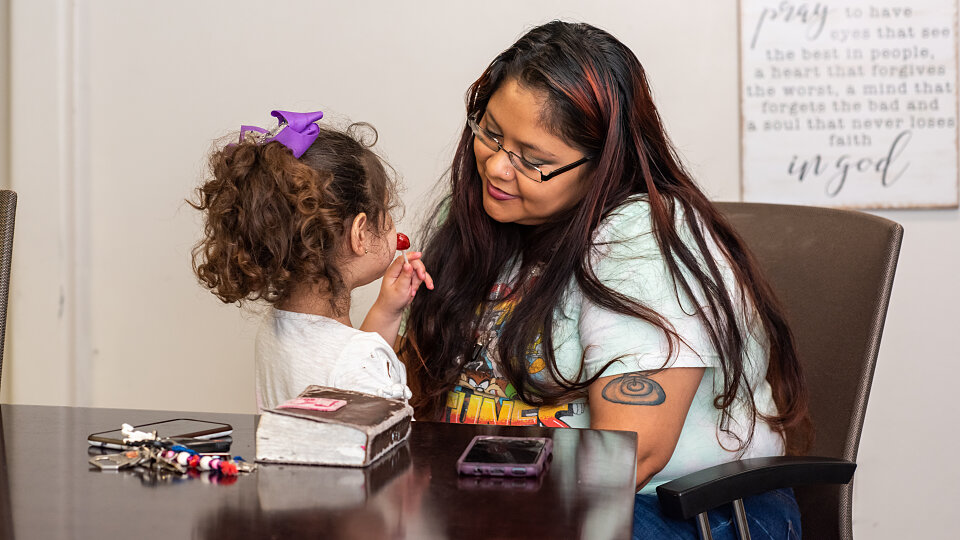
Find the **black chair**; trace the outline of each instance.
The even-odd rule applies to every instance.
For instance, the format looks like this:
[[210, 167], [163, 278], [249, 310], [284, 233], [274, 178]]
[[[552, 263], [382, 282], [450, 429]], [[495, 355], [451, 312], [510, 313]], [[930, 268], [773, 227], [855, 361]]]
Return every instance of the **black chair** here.
[[14, 236], [14, 229], [17, 199], [17, 195], [14, 191], [6, 190], [0, 190], [0, 381], [2, 381], [2, 370], [6, 323], [6, 318], [9, 288], [10, 274]]
[[793, 487], [801, 510], [803, 534], [807, 539], [852, 539], [852, 480], [862, 427], [902, 238], [902, 226], [889, 220], [859, 212], [810, 207], [752, 203], [717, 203], [719, 209], [749, 246], [782, 302], [795, 337], [810, 394], [810, 410], [816, 438], [808, 456], [747, 459], [705, 469], [659, 486], [657, 490], [663, 513], [678, 520], [696, 518], [702, 539], [711, 539], [706, 511], [731, 502], [740, 538], [749, 538], [742, 498], [783, 487]]

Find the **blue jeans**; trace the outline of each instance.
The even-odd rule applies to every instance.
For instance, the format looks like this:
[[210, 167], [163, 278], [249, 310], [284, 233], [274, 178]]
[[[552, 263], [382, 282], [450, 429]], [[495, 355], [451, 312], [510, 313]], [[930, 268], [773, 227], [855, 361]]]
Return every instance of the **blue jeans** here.
[[[800, 514], [792, 489], [787, 488], [773, 491], [747, 498], [743, 501], [748, 519], [750, 534], [753, 539], [790, 540], [799, 540], [801, 536], [801, 527]], [[662, 515], [656, 494], [646, 495], [636, 494], [632, 539], [636, 540], [645, 539], [678, 539], [689, 540], [698, 538], [697, 528], [694, 519], [683, 521], [675, 520]], [[707, 512], [714, 540], [734, 540], [738, 538], [734, 521], [732, 505], [726, 504]]]

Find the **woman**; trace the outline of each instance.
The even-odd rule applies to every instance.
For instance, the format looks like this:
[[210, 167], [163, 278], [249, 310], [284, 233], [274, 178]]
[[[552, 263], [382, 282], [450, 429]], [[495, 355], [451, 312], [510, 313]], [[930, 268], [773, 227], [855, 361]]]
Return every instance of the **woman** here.
[[[796, 452], [805, 444], [802, 428], [809, 424], [801, 373], [785, 318], [744, 245], [684, 170], [666, 136], [640, 64], [633, 53], [610, 34], [588, 25], [552, 22], [532, 30], [496, 58], [469, 90], [466, 125], [450, 173], [450, 195], [438, 209], [435, 230], [428, 231], [424, 263], [434, 270], [436, 289], [431, 295], [418, 295], [412, 304], [402, 351], [416, 389], [413, 403], [421, 418], [460, 422], [629, 430], [638, 434], [636, 534], [695, 534], [692, 523], [671, 522], [658, 514], [654, 486], [687, 473], [730, 460]], [[746, 501], [748, 513], [768, 530], [799, 530], [799, 514], [790, 491], [763, 495]], [[666, 529], [643, 529], [651, 522]]]

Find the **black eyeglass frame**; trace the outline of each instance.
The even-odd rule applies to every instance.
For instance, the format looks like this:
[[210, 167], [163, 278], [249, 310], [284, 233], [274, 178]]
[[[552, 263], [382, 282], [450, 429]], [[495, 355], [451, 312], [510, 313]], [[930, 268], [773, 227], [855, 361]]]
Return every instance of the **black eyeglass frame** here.
[[[545, 182], [563, 173], [573, 169], [592, 159], [592, 156], [586, 156], [570, 164], [558, 168], [549, 173], [545, 173], [537, 166], [532, 164], [521, 156], [503, 147], [502, 143], [485, 129], [481, 127], [473, 117], [467, 117], [467, 123], [475, 137], [480, 138], [482, 143], [486, 137], [495, 142], [498, 148], [495, 149], [485, 143], [483, 145], [495, 152], [502, 150], [507, 153], [510, 160], [515, 169], [526, 177], [539, 183]], [[523, 170], [523, 166], [536, 170], [540, 175], [540, 179], [533, 178]], [[521, 166], [514, 162], [514, 158], [522, 164]]]

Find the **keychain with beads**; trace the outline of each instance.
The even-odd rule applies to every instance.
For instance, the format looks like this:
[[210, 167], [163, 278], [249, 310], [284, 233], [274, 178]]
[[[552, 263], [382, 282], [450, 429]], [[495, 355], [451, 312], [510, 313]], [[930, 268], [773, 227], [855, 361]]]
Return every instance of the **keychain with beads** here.
[[256, 466], [247, 462], [240, 456], [231, 456], [227, 454], [202, 454], [179, 445], [175, 445], [161, 454], [162, 459], [174, 460], [181, 466], [202, 471], [216, 471], [223, 475], [234, 476], [240, 473], [246, 473], [254, 471]]

